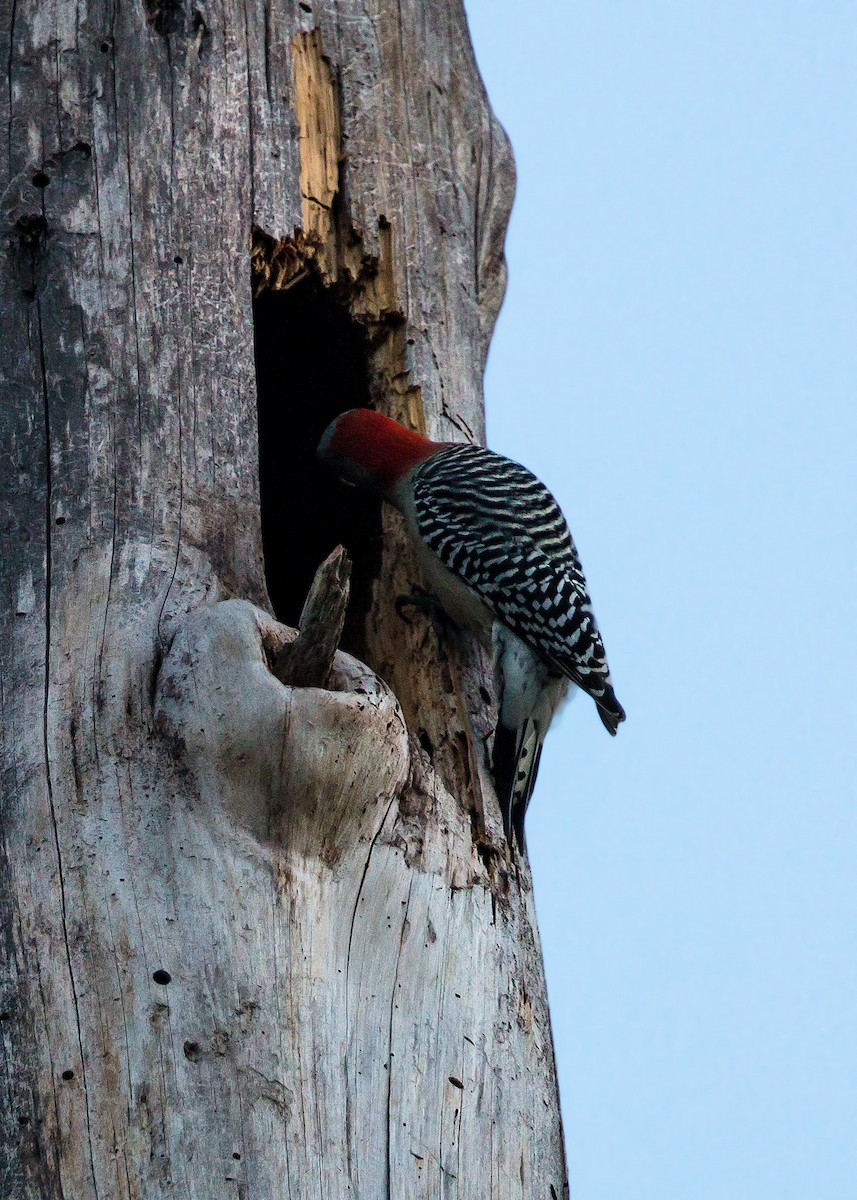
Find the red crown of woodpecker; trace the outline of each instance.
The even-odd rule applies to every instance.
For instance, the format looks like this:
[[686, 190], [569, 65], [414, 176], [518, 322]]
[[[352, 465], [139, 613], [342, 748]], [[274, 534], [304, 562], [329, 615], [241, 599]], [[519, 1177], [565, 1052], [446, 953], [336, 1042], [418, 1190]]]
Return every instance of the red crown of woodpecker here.
[[409, 429], [391, 418], [369, 409], [357, 408], [341, 414], [327, 428], [320, 441], [317, 452], [319, 459], [349, 481], [385, 494], [391, 490], [411, 469], [437, 452], [443, 445]]

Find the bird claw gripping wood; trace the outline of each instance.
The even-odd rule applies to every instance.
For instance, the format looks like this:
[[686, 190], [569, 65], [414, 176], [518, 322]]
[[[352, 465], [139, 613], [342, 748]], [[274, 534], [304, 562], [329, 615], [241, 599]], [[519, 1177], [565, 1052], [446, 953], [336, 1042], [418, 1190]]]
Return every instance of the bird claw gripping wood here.
[[394, 604], [396, 613], [405, 624], [412, 625], [412, 619], [405, 614], [405, 609], [414, 608], [420, 611], [430, 620], [433, 630], [442, 650], [444, 637], [448, 630], [446, 615], [440, 603], [434, 595], [418, 585], [412, 584], [413, 591], [409, 594], [402, 594], [396, 597]]

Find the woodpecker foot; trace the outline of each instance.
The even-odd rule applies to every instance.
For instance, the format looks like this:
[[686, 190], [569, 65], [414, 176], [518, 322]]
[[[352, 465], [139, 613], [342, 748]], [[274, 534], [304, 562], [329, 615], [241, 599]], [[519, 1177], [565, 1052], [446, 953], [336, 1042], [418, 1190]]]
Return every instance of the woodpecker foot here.
[[428, 617], [438, 641], [442, 646], [446, 623], [446, 616], [440, 603], [435, 596], [418, 586], [414, 585], [413, 593], [400, 595], [395, 599], [395, 610], [400, 619], [407, 624], [412, 624], [411, 618], [406, 615], [404, 610], [408, 608], [416, 608]]

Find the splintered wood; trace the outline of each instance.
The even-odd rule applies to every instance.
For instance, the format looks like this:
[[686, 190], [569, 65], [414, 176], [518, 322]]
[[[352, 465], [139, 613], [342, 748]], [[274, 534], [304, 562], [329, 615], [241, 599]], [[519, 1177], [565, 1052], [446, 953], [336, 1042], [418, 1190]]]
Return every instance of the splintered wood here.
[[286, 646], [276, 659], [273, 670], [275, 675], [282, 683], [295, 687], [327, 687], [334, 658], [342, 635], [350, 587], [351, 563], [343, 548], [339, 545], [318, 568], [301, 614], [297, 638]]
[[341, 141], [337, 87], [329, 60], [323, 55], [320, 29], [297, 34], [290, 42], [294, 83], [293, 101], [298, 125], [298, 139], [300, 154], [300, 183], [304, 234], [309, 241], [318, 244], [321, 257], [319, 265], [325, 279], [335, 280], [337, 267], [334, 204], [339, 188], [339, 165]]

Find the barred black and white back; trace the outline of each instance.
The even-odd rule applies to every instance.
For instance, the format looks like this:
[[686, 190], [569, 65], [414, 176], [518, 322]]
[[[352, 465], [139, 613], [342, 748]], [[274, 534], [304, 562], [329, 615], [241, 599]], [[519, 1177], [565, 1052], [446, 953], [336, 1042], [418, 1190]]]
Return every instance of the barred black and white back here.
[[412, 484], [417, 531], [442, 562], [481, 596], [487, 606], [560, 674], [568, 678], [595, 700], [603, 722], [613, 735], [625, 715], [613, 692], [604, 646], [598, 630], [581, 565], [566, 520], [550, 491], [526, 468], [489, 450], [464, 444], [437, 453], [418, 468]]
[[613, 690], [603, 643], [596, 623], [583, 572], [566, 520], [550, 491], [526, 468], [486, 449], [462, 444], [437, 452], [416, 469], [412, 478], [414, 519], [419, 536], [447, 568], [479, 596], [500, 626], [501, 636], [494, 638], [495, 671], [508, 676], [506, 687], [520, 688], [527, 675], [540, 675], [541, 701], [520, 722], [502, 712], [494, 743], [495, 776], [507, 833], [513, 827], [523, 845], [523, 819], [537, 773], [542, 744], [554, 711], [571, 681], [594, 699], [604, 726], [613, 734], [625, 716]]

